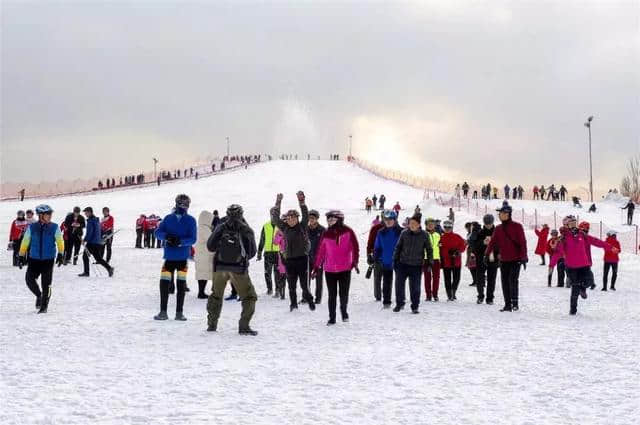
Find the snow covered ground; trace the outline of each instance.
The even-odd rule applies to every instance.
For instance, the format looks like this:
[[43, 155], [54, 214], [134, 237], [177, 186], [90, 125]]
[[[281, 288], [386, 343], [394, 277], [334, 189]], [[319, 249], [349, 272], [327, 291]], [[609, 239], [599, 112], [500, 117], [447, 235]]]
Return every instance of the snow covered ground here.
[[[372, 298], [372, 283], [361, 274], [353, 278], [350, 302], [350, 323], [327, 328], [326, 297], [314, 313], [305, 308], [289, 314], [288, 302], [261, 296], [251, 325], [261, 333], [256, 339], [237, 335], [240, 304], [232, 301], [224, 305], [218, 333], [206, 333], [205, 301], [196, 299], [193, 269], [189, 270], [191, 291], [185, 302], [186, 322], [151, 320], [159, 307], [158, 284], [162, 250], [133, 250], [135, 218], [141, 213], [167, 214], [177, 193], [186, 192], [192, 197], [191, 213], [197, 217], [201, 209], [224, 209], [229, 203], [240, 203], [257, 234], [278, 191], [285, 194], [283, 209], [296, 207], [294, 191], [305, 190], [309, 206], [323, 211], [339, 206], [346, 213], [346, 221], [360, 236], [363, 253], [370, 219], [362, 209], [364, 196], [385, 193], [390, 206], [396, 201], [407, 207], [422, 203], [422, 191], [382, 180], [344, 162], [306, 161], [277, 161], [222, 175], [156, 187], [45, 200], [53, 206], [58, 223], [73, 206], [111, 207], [119, 231], [114, 242], [115, 277], [77, 278], [81, 266], [56, 269], [49, 314], [35, 315], [33, 297], [24, 284], [24, 272], [11, 267], [9, 251], [0, 253], [2, 285], [0, 296], [0, 424], [377, 424], [636, 424], [640, 415], [640, 257], [623, 253], [616, 292], [589, 291], [589, 299], [580, 303], [578, 316], [568, 317], [569, 291], [562, 288], [546, 288], [546, 268], [538, 265], [532, 252], [530, 266], [521, 276], [521, 312], [498, 313], [499, 306], [476, 305], [468, 271], [464, 269], [458, 303], [422, 303], [420, 316], [383, 310]], [[34, 207], [40, 201], [0, 203], [0, 228], [8, 229], [17, 209]], [[250, 273], [260, 296], [265, 293], [261, 263], [254, 263]], [[444, 217], [445, 209], [429, 202], [423, 214]], [[597, 282], [601, 280], [602, 266], [598, 260], [594, 268]], [[457, 227], [467, 218], [461, 211], [457, 216]], [[528, 245], [532, 251], [535, 245], [531, 232]], [[594, 250], [594, 258], [601, 259], [602, 253]], [[170, 297], [170, 314], [176, 298]], [[498, 284], [496, 300], [502, 299]], [[366, 268], [363, 254], [360, 269]]]

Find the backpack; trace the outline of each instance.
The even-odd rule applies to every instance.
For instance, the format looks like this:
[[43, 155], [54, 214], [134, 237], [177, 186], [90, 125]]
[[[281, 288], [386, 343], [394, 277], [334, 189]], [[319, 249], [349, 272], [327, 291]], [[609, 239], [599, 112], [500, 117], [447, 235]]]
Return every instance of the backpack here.
[[217, 251], [217, 260], [222, 263], [231, 264], [244, 264], [247, 259], [247, 254], [242, 241], [240, 233], [238, 230], [233, 230], [225, 227], [222, 233]]

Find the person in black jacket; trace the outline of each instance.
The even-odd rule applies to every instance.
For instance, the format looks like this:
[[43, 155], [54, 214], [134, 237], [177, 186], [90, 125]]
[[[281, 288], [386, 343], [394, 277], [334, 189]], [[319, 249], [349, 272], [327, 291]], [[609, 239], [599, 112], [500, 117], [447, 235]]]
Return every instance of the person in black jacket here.
[[248, 273], [249, 260], [255, 256], [257, 252], [254, 232], [246, 223], [243, 218], [243, 208], [239, 205], [233, 204], [227, 208], [226, 217], [214, 230], [207, 242], [207, 249], [214, 254], [213, 290], [207, 302], [208, 320], [207, 332], [216, 332], [222, 306], [224, 293], [227, 281], [231, 281], [242, 299], [242, 310], [239, 325], [239, 334], [256, 336], [258, 332], [250, 328], [250, 321], [255, 311], [255, 304], [257, 300], [257, 295]]
[[[312, 270], [315, 262], [316, 255], [319, 245], [320, 240], [326, 230], [323, 226], [319, 224], [319, 212], [315, 210], [311, 210], [309, 213], [309, 220], [308, 231], [310, 243], [309, 262], [309, 269]], [[323, 279], [322, 267], [315, 276], [316, 285], [315, 290], [315, 304], [320, 304], [322, 299]], [[312, 278], [310, 276], [308, 285], [311, 289], [311, 282]]]
[[492, 252], [484, 261], [486, 248], [493, 234], [495, 228], [494, 221], [494, 216], [490, 214], [486, 214], [483, 218], [483, 225], [477, 234], [476, 238], [470, 242], [471, 254], [475, 257], [476, 265], [475, 278], [476, 276], [477, 303], [482, 304], [485, 300], [485, 281], [486, 283], [486, 302], [489, 306], [493, 304], [498, 265], [498, 255], [497, 251]]
[[65, 225], [68, 230], [68, 239], [65, 245], [65, 264], [69, 264], [73, 251], [73, 265], [77, 264], [78, 257], [81, 244], [82, 244], [83, 230], [86, 226], [85, 218], [79, 213], [81, 212], [80, 207], [77, 206], [73, 208], [73, 212], [68, 214], [65, 219]]
[[277, 195], [275, 207], [271, 211], [272, 220], [282, 232], [286, 241], [286, 248], [283, 254], [287, 275], [290, 299], [290, 312], [298, 308], [296, 286], [299, 279], [302, 292], [302, 296], [308, 303], [310, 310], [315, 310], [315, 304], [313, 298], [308, 289], [309, 261], [310, 244], [308, 232], [308, 209], [305, 203], [305, 196], [303, 192], [299, 190], [297, 197], [302, 214], [302, 218], [300, 221], [298, 211], [294, 210], [289, 210], [286, 214], [286, 221], [282, 220], [280, 216], [281, 203], [283, 196], [281, 193]]
[[634, 201], [630, 199], [626, 205], [625, 207], [621, 208], [622, 210], [627, 209], [627, 225], [631, 226], [633, 221], [633, 218], [635, 207]]
[[433, 263], [433, 252], [430, 240], [426, 233], [420, 226], [421, 216], [415, 214], [409, 221], [409, 227], [402, 231], [395, 248], [393, 255], [393, 260], [396, 277], [396, 305], [393, 311], [398, 312], [404, 308], [405, 300], [405, 288], [407, 277], [409, 282], [412, 314], [418, 314], [420, 300], [422, 267], [425, 262], [429, 264]]

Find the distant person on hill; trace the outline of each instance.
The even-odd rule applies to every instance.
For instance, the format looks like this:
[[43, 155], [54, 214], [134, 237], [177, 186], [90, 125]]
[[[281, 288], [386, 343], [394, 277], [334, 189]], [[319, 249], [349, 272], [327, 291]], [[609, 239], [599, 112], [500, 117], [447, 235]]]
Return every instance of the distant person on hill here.
[[633, 217], [635, 206], [634, 202], [630, 199], [629, 200], [625, 207], [621, 208], [624, 209], [622, 210], [627, 209], [627, 225], [631, 226], [633, 221]]

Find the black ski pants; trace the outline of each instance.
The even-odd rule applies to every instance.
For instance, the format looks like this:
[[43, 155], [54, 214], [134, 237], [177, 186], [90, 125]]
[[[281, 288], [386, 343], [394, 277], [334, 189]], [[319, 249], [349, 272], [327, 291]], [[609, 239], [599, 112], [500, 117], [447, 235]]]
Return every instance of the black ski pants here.
[[299, 280], [302, 291], [302, 298], [308, 302], [313, 302], [313, 298], [308, 289], [308, 256], [303, 256], [299, 257], [291, 258], [285, 260], [285, 264], [287, 273], [287, 280], [289, 289], [290, 305], [297, 307], [298, 304], [297, 299], [297, 283]]
[[[30, 258], [29, 257], [27, 269], [25, 276], [26, 284], [32, 293], [37, 297], [42, 297], [42, 302], [45, 307], [47, 306], [51, 293], [52, 274], [53, 274], [54, 259], [46, 260], [41, 260]], [[37, 281], [40, 276], [42, 289], [41, 291]]]
[[340, 299], [340, 310], [342, 319], [349, 318], [347, 310], [351, 277], [351, 271], [344, 271], [336, 273], [325, 272], [326, 281], [328, 290], [328, 302], [329, 318], [332, 322], [336, 320], [336, 307], [338, 292]]
[[501, 263], [500, 267], [501, 275], [502, 290], [504, 299], [505, 307], [509, 308], [518, 307], [519, 297], [519, 279], [520, 267], [521, 265], [519, 261], [506, 261]]

